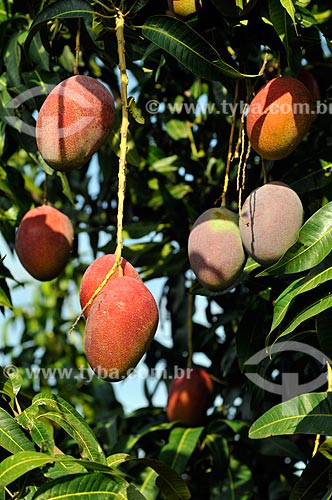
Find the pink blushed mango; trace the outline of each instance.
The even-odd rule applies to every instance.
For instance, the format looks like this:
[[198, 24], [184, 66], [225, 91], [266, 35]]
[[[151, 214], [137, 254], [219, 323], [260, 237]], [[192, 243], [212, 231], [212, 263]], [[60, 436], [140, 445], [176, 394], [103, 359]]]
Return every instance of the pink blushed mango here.
[[[112, 268], [116, 260], [115, 254], [105, 254], [92, 262], [83, 275], [80, 287], [80, 302], [82, 309], [83, 309], [96, 290], [101, 285], [107, 274]], [[140, 276], [131, 264], [127, 260], [122, 257], [121, 260], [121, 264], [123, 276], [128, 276], [136, 279], [141, 280]], [[115, 269], [108, 282], [103, 289], [108, 287], [112, 280], [113, 280], [119, 276], [119, 270]], [[84, 316], [88, 316], [91, 306], [91, 304], [84, 312]]]
[[61, 273], [69, 260], [72, 249], [74, 232], [71, 222], [67, 216], [58, 210], [50, 206], [44, 205], [32, 209], [26, 213], [19, 225], [15, 242], [15, 247], [17, 255], [24, 268], [36, 279], [42, 281], [48, 281], [53, 279]]
[[303, 207], [300, 199], [296, 192], [287, 185], [280, 182], [270, 182], [254, 190], [245, 201], [242, 208], [242, 212], [239, 225], [242, 241], [245, 248], [248, 253], [254, 260], [262, 265], [267, 266], [277, 262], [293, 244], [297, 241], [299, 233], [303, 220]]
[[245, 260], [245, 255], [241, 240], [238, 224], [238, 218], [236, 214], [225, 208], [211, 208], [202, 213], [196, 220], [193, 225], [189, 236], [188, 245], [188, 253], [191, 267], [201, 284], [208, 289], [212, 291], [219, 291], [224, 290], [231, 286], [236, 280], [240, 274], [244, 266]]
[[148, 349], [158, 326], [159, 316], [158, 308], [154, 297], [142, 281], [128, 276], [121, 276], [111, 281], [108, 287], [103, 289], [94, 301], [87, 318], [85, 333], [85, 351], [87, 359], [91, 367], [100, 378], [111, 381], [118, 381], [127, 377], [136, 366]]
[[112, 96], [105, 86], [97, 80], [91, 77], [82, 75], [76, 75], [65, 80], [56, 86], [46, 98], [39, 112], [36, 127], [36, 135], [37, 145], [41, 155], [48, 165], [59, 171], [68, 171], [79, 168], [88, 161], [106, 139], [113, 125], [114, 119], [114, 101]]

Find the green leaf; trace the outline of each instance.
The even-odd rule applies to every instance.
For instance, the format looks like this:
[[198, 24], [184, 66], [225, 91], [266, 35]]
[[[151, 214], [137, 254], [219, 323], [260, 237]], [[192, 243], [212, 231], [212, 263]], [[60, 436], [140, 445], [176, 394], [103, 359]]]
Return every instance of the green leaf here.
[[313, 289], [326, 282], [332, 279], [332, 268], [329, 268], [317, 274], [309, 274], [309, 275], [298, 279], [291, 283], [279, 296], [276, 300], [274, 306], [273, 322], [270, 331], [271, 332], [279, 325], [286, 314], [293, 300], [299, 295]]
[[18, 89], [24, 90], [24, 87], [20, 84], [22, 84], [21, 76], [19, 71], [21, 59], [21, 51], [18, 43], [18, 39], [21, 33], [15, 33], [10, 39], [8, 43], [4, 57], [4, 60], [6, 68], [8, 87], [12, 87]]
[[116, 467], [120, 464], [130, 459], [131, 458], [129, 454], [125, 453], [117, 453], [107, 457], [107, 463], [109, 467]]
[[[286, 325], [281, 330], [276, 339], [278, 339], [292, 332], [301, 324], [305, 321], [316, 316], [326, 310], [332, 307], [332, 296], [329, 291], [328, 294], [325, 296], [320, 297], [319, 294], [312, 303], [303, 309], [296, 313], [293, 313], [292, 317]], [[326, 294], [326, 291], [323, 292]]]
[[320, 313], [319, 313], [316, 319], [316, 328], [320, 349], [326, 356], [332, 359], [332, 338], [331, 334], [332, 314], [332, 309], [328, 309]]
[[6, 292], [6, 290], [4, 290], [0, 285], [0, 306], [5, 307], [12, 308], [12, 304], [11, 301]]
[[32, 470], [54, 461], [54, 457], [38, 452], [22, 451], [10, 456], [3, 460], [0, 464], [0, 487], [4, 487], [17, 479], [26, 473]]
[[57, 175], [60, 177], [62, 186], [62, 191], [65, 196], [66, 196], [73, 206], [75, 206], [75, 202], [73, 194], [71, 190], [70, 185], [68, 181], [68, 178], [65, 172], [57, 172]]
[[186, 139], [189, 137], [189, 133], [188, 126], [185, 121], [174, 119], [170, 119], [165, 125], [166, 131], [168, 134], [172, 139], [178, 141], [176, 140]]
[[168, 499], [173, 500], [188, 500], [191, 498], [191, 494], [187, 485], [181, 477], [172, 469], [165, 463], [159, 460], [153, 459], [143, 458], [141, 459], [133, 459], [132, 461], [152, 468], [158, 475], [156, 483], [159, 488], [161, 493]]
[[292, 63], [291, 61], [292, 57], [291, 40], [296, 34], [291, 18], [283, 7], [280, 0], [269, 0], [269, 12], [270, 18], [274, 28], [278, 35], [285, 48], [286, 53], [287, 57], [288, 65], [292, 68]]
[[83, 418], [72, 406], [59, 396], [49, 393], [39, 393], [32, 399], [32, 405], [28, 408], [20, 415], [19, 419], [28, 418], [38, 418], [38, 414], [36, 417], [36, 410], [40, 409], [40, 415], [56, 423], [61, 427], [76, 441], [80, 448], [83, 458], [87, 458], [92, 461], [100, 462], [106, 465], [106, 458], [94, 434]]
[[[300, 479], [295, 484], [291, 492], [289, 499], [292, 500], [310, 500], [318, 498], [323, 500], [323, 496], [326, 492], [329, 486], [329, 479], [331, 467], [330, 459], [326, 458], [323, 451], [323, 447], [325, 444], [324, 442], [319, 448], [315, 456], [311, 459], [302, 473]], [[330, 439], [326, 440], [330, 442]]]
[[33, 500], [67, 500], [73, 498], [87, 500], [93, 500], [118, 499], [118, 493], [120, 489], [119, 484], [107, 474], [97, 473], [87, 473], [85, 474], [72, 474], [58, 478], [48, 482], [41, 486], [33, 497]]
[[163, 158], [153, 163], [149, 168], [151, 170], [156, 171], [162, 173], [166, 173], [179, 170], [177, 166], [174, 166], [174, 162], [178, 161], [178, 156], [176, 155], [171, 155], [173, 156]]
[[300, 448], [291, 438], [283, 436], [273, 436], [275, 437], [266, 438], [262, 441], [259, 450], [260, 453], [264, 455], [270, 456], [289, 457], [306, 462], [307, 458], [306, 455]]
[[217, 52], [203, 37], [184, 22], [169, 16], [152, 16], [146, 20], [142, 30], [144, 36], [174, 57], [184, 66], [196, 75], [209, 80], [223, 80], [225, 76], [236, 79], [257, 76], [243, 74], [233, 67], [221, 60]]
[[331, 462], [332, 462], [332, 438], [327, 438], [319, 447], [318, 451], [326, 458]]
[[134, 484], [130, 484], [127, 488], [127, 490], [126, 492], [128, 500], [146, 500], [146, 498], [142, 495]]
[[291, 18], [294, 25], [295, 27], [296, 25], [296, 21], [295, 16], [296, 10], [294, 6], [293, 0], [280, 0], [281, 5], [282, 5], [287, 12]]
[[227, 469], [229, 461], [229, 449], [227, 439], [218, 434], [209, 433], [206, 436], [203, 443], [203, 446], [207, 446], [213, 458], [214, 466], [214, 470], [215, 474], [220, 475], [224, 475]]
[[221, 491], [222, 494], [221, 497], [224, 500], [231, 500], [235, 499], [246, 500], [250, 500], [252, 497], [253, 482], [252, 478], [252, 474], [250, 470], [246, 465], [242, 464], [231, 456], [230, 465], [227, 472], [227, 478], [223, 481]]
[[279, 404], [270, 409], [255, 421], [249, 430], [249, 437], [253, 439], [260, 439], [275, 435], [304, 434], [317, 434], [328, 435], [332, 434], [332, 393], [328, 392], [312, 393], [299, 395], [285, 402]]
[[189, 428], [176, 427], [171, 431], [168, 442], [162, 449], [158, 458], [170, 466], [174, 470], [180, 474], [184, 473], [187, 464], [196, 447], [203, 430], [203, 427]]
[[12, 416], [2, 408], [0, 408], [0, 446], [13, 453], [26, 450], [35, 451], [34, 445], [25, 435], [21, 429], [18, 424]]
[[312, 215], [305, 223], [302, 227], [300, 231], [298, 240], [277, 263], [261, 272], [256, 276], [261, 276], [281, 274], [288, 274], [300, 272], [313, 268], [321, 262], [332, 250], [332, 202], [329, 202]]
[[37, 419], [38, 412], [38, 408], [34, 408], [34, 411], [26, 411], [21, 413], [17, 419], [18, 423], [23, 427], [29, 431], [32, 439], [37, 446], [45, 453], [54, 455], [54, 444], [52, 428], [50, 430], [51, 424], [47, 420], [40, 417]]
[[29, 33], [25, 42], [24, 47], [27, 55], [28, 54], [31, 42], [35, 34], [49, 21], [58, 18], [62, 19], [69, 18], [82, 18], [85, 22], [85, 24], [90, 35], [93, 38], [91, 26], [92, 24], [93, 8], [89, 2], [85, 0], [59, 0], [52, 3], [45, 8], [34, 20], [30, 27]]

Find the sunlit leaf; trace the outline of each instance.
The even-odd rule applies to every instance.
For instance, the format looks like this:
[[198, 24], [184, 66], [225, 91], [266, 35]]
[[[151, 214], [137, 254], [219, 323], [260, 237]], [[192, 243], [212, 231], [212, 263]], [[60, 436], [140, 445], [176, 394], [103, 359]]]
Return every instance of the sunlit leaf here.
[[285, 316], [293, 300], [301, 294], [314, 289], [320, 285], [332, 279], [332, 268], [329, 268], [319, 273], [310, 274], [306, 277], [300, 278], [291, 283], [279, 296], [276, 300], [274, 306], [273, 322], [270, 331], [273, 331], [281, 322]]
[[94, 460], [106, 464], [106, 458], [94, 434], [81, 415], [72, 406], [59, 396], [49, 393], [39, 393], [33, 398], [32, 405], [25, 410], [20, 416], [19, 419], [28, 418], [36, 418], [36, 410], [41, 409], [43, 418], [46, 418], [54, 422], [64, 429], [77, 443], [81, 449], [82, 456], [94, 461]]
[[2, 408], [0, 408], [0, 446], [13, 453], [26, 450], [31, 451], [35, 450], [33, 443], [28, 439], [13, 417], [7, 412]]
[[117, 482], [106, 474], [99, 473], [74, 474], [67, 475], [45, 483], [44, 485], [40, 487], [35, 495], [34, 494], [33, 500], [65, 500], [75, 496], [83, 499], [88, 500], [92, 498], [98, 500], [112, 499], [117, 500], [122, 497], [118, 496], [119, 491], [123, 488], [123, 484]]
[[163, 447], [162, 451], [159, 456], [159, 459], [168, 464], [173, 469], [180, 474], [184, 473], [187, 464], [193, 452], [196, 447], [204, 427], [188, 428], [177, 427], [171, 431], [167, 445]]
[[10, 456], [3, 460], [0, 464], [0, 487], [4, 487], [6, 486], [28, 472], [34, 469], [42, 466], [46, 464], [54, 461], [54, 457], [47, 455], [43, 453], [30, 451], [22, 451], [14, 454]]
[[328, 392], [316, 393], [303, 394], [295, 397], [288, 401], [276, 405], [266, 412], [253, 423], [249, 430], [249, 437], [253, 439], [260, 439], [274, 435], [293, 434], [317, 434], [328, 435], [332, 434], [332, 394]]

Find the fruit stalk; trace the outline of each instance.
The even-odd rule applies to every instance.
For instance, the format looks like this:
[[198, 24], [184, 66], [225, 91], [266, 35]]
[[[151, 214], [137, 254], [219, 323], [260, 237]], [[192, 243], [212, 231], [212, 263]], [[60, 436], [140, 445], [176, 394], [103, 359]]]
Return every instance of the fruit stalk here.
[[224, 208], [226, 205], [226, 197], [229, 181], [229, 176], [230, 168], [233, 157], [233, 143], [235, 130], [236, 120], [236, 109], [238, 102], [239, 88], [239, 84], [240, 83], [236, 82], [235, 87], [234, 105], [233, 110], [234, 108], [232, 119], [230, 135], [229, 142], [227, 158], [224, 183], [223, 190], [221, 198], [221, 204]]
[[120, 151], [118, 175], [118, 200], [117, 223], [117, 235], [116, 260], [115, 265], [118, 269], [120, 275], [124, 274], [121, 265], [121, 256], [123, 245], [123, 218], [126, 182], [126, 167], [127, 145], [127, 139], [129, 124], [127, 95], [128, 79], [126, 67], [125, 50], [124, 23], [123, 13], [118, 9], [116, 19], [116, 33], [118, 49], [119, 65], [121, 84], [122, 116], [120, 136]]
[[121, 263], [123, 244], [123, 218], [126, 183], [126, 167], [127, 145], [127, 140], [129, 124], [128, 105], [127, 91], [128, 83], [125, 54], [124, 19], [122, 11], [117, 8], [116, 21], [116, 33], [118, 50], [119, 66], [121, 85], [121, 95], [122, 115], [120, 135], [120, 152], [118, 172], [118, 198], [117, 221], [117, 244], [115, 252], [116, 258], [114, 265], [110, 269], [102, 282], [94, 292], [83, 308], [80, 314], [71, 327], [70, 332], [73, 331], [81, 317], [91, 305], [97, 296], [109, 281], [117, 268], [118, 270], [118, 275], [123, 277], [123, 271]]

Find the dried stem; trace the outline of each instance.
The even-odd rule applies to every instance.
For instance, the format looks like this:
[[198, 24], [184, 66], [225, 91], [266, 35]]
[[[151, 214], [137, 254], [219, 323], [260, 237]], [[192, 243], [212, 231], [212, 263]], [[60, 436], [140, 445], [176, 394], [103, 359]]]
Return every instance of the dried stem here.
[[226, 167], [224, 183], [223, 190], [221, 198], [221, 202], [222, 206], [226, 206], [226, 197], [229, 181], [229, 176], [230, 168], [233, 156], [232, 149], [233, 151], [233, 144], [236, 122], [236, 115], [237, 107], [239, 92], [239, 83], [237, 80], [235, 86], [235, 91], [233, 111], [231, 127], [229, 142]]
[[192, 292], [193, 282], [192, 278], [191, 280], [188, 298], [188, 316], [187, 321], [188, 335], [188, 339], [187, 341], [188, 345], [188, 349], [187, 368], [192, 368], [193, 348], [193, 314], [194, 300], [194, 296]]

